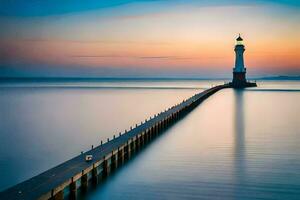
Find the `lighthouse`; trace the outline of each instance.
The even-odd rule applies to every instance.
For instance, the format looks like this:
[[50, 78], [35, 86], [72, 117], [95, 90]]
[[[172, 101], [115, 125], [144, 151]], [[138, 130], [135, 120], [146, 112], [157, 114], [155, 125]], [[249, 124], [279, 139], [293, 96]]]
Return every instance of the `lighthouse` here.
[[245, 48], [244, 43], [242, 38], [239, 33], [239, 35], [237, 39], [236, 40], [236, 44], [234, 49], [235, 53], [235, 66], [233, 69], [233, 75], [232, 86], [235, 88], [254, 87], [256, 86], [256, 83], [253, 83], [247, 82], [246, 77], [246, 69], [244, 63], [244, 54]]

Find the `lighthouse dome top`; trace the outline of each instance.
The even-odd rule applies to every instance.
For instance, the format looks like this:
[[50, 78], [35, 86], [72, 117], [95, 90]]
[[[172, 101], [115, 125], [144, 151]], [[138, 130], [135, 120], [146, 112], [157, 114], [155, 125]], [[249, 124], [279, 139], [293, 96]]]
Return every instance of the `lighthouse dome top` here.
[[240, 35], [240, 33], [238, 37], [236, 40], [236, 45], [243, 45], [243, 39]]
[[243, 40], [240, 35], [239, 33], [239, 37], [235, 40], [239, 41], [243, 41]]

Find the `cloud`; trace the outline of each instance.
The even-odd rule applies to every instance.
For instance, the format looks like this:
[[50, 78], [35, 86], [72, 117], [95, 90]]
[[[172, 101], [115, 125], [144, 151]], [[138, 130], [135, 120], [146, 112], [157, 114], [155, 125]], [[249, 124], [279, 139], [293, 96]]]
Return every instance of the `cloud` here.
[[116, 58], [127, 57], [129, 56], [115, 55], [73, 55], [70, 57], [85, 58]]
[[[24, 39], [15, 39], [15, 41], [30, 42], [37, 42], [35, 43], [42, 42], [51, 42], [51, 43], [55, 42], [70, 43], [89, 44], [128, 44], [147, 45], [153, 45], [153, 46], [157, 45], [162, 46], [162, 45], [166, 46], [171, 45], [173, 44], [170, 42], [146, 41], [142, 41], [124, 40], [71, 40], [59, 39], [53, 38], [55, 39], [48, 38], [50, 39], [44, 38], [26, 38]], [[0, 40], [1, 42], [1, 38]]]
[[143, 57], [138, 57], [136, 58], [145, 59], [170, 59], [175, 57], [173, 56], [141, 56]]
[[162, 59], [179, 60], [197, 59], [199, 58], [193, 57], [189, 57], [171, 56], [134, 56], [116, 55], [73, 55], [70, 57], [81, 58], [126, 58], [143, 59]]
[[198, 59], [194, 57], [187, 57], [171, 56], [141, 56], [143, 57], [138, 57], [136, 58], [145, 59], [165, 59], [180, 60], [185, 60], [194, 59]]

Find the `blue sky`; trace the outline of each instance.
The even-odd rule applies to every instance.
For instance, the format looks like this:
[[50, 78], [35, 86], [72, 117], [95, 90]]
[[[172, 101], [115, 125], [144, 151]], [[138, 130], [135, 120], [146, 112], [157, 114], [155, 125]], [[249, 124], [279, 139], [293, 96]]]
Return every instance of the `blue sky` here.
[[[249, 1], [243, 0], [217, 0], [219, 1], [213, 0], [83, 0], [42, 0], [18, 0], [14, 1], [8, 0], [2, 0], [0, 6], [0, 15], [5, 16], [17, 16], [26, 17], [39, 16], [56, 15], [69, 13], [74, 12], [78, 12], [94, 10], [99, 9], [105, 9], [113, 7], [125, 5], [126, 4], [159, 2], [161, 6], [166, 6], [172, 4], [188, 4], [196, 6], [210, 6], [233, 5], [241, 5], [273, 3], [280, 4], [288, 6], [300, 6], [300, 1], [290, 0], [253, 0]], [[159, 9], [158, 7], [155, 8]]]

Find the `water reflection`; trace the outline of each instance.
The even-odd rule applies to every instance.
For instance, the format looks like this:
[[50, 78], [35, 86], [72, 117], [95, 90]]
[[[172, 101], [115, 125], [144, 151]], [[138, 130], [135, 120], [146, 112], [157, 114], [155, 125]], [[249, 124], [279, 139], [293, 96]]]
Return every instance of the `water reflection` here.
[[243, 183], [245, 183], [246, 169], [246, 160], [245, 156], [246, 152], [245, 139], [245, 132], [244, 111], [244, 91], [242, 90], [234, 90], [234, 98], [235, 102], [234, 107], [234, 121], [233, 119], [234, 127], [234, 143], [233, 148], [234, 166], [233, 171], [234, 169], [235, 185], [236, 183], [235, 192], [235, 197], [238, 197], [241, 192], [240, 190]]
[[[104, 184], [99, 187], [85, 199], [113, 199], [117, 200], [144, 199], [241, 199], [245, 200], [256, 199], [279, 199], [300, 200], [300, 139], [299, 135], [300, 125], [299, 117], [300, 109], [300, 93], [294, 92], [268, 92], [249, 90], [238, 90], [226, 89], [215, 94], [206, 100], [185, 118], [178, 123], [149, 146], [138, 156], [121, 169]], [[84, 146], [101, 139], [111, 133], [118, 133], [118, 129], [123, 129], [144, 118], [195, 93], [195, 90], [134, 90], [64, 89], [50, 88], [46, 89], [32, 88], [18, 88], [10, 89], [0, 88], [0, 104], [3, 108], [0, 113], [0, 172], [1, 178], [0, 183], [7, 184], [7, 180], [13, 180], [11, 174], [19, 171], [18, 178], [26, 171], [41, 170], [41, 163], [46, 169], [58, 160], [57, 155], [62, 160], [70, 158], [70, 152], [80, 152]], [[18, 148], [9, 148], [18, 143]], [[118, 126], [113, 122], [118, 119]], [[136, 103], [136, 99], [140, 99], [140, 103]], [[19, 163], [23, 163], [20, 171]], [[286, 85], [278, 88], [287, 88]]]

